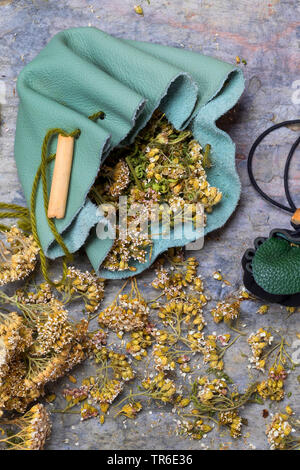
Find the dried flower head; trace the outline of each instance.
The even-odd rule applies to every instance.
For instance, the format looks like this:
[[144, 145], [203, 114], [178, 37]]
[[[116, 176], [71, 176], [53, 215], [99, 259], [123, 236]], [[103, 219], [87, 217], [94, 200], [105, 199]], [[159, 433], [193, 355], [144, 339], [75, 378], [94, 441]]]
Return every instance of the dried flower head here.
[[264, 372], [265, 368], [265, 362], [266, 362], [264, 358], [262, 358], [263, 351], [267, 346], [271, 345], [273, 341], [273, 337], [271, 333], [262, 328], [260, 328], [257, 332], [250, 335], [248, 339], [248, 344], [250, 345], [252, 353], [252, 357], [249, 358], [249, 362], [254, 365], [252, 367]]
[[123, 415], [130, 419], [132, 419], [136, 418], [137, 413], [138, 413], [142, 410], [142, 406], [140, 402], [130, 402], [132, 403], [125, 404], [118, 413], [118, 415]]
[[211, 310], [211, 314], [215, 322], [215, 323], [219, 323], [223, 321], [223, 319], [225, 323], [230, 323], [235, 320], [239, 317], [240, 309], [240, 301], [238, 300], [232, 301], [234, 302], [222, 301], [218, 302], [215, 308]]
[[116, 331], [124, 331], [126, 332], [143, 329], [148, 321], [149, 308], [139, 291], [137, 285], [136, 280], [133, 280], [131, 286], [131, 290], [129, 294], [118, 294], [110, 306], [100, 312], [98, 319], [100, 325], [105, 326]]
[[33, 407], [21, 417], [11, 421], [11, 424], [15, 426], [19, 429], [17, 433], [0, 440], [0, 442], [5, 442], [8, 446], [8, 450], [41, 450], [44, 448], [46, 440], [50, 435], [51, 429], [51, 425], [48, 413], [43, 405], [38, 404]]
[[[122, 391], [124, 387], [124, 382], [114, 379], [109, 381], [101, 389], [97, 386], [92, 388], [90, 393], [92, 398], [98, 403], [106, 405], [110, 405], [119, 395]], [[103, 408], [100, 409], [104, 412]]]
[[19, 303], [27, 304], [25, 303], [34, 304], [45, 304], [52, 301], [54, 299], [54, 295], [51, 288], [49, 284], [45, 282], [38, 285], [35, 292], [28, 291], [24, 289], [18, 289], [16, 292], [17, 299]]
[[221, 425], [225, 425], [229, 427], [230, 429], [230, 433], [233, 438], [237, 438], [241, 436], [242, 423], [243, 423], [242, 419], [238, 414], [238, 412], [234, 410], [235, 411], [231, 411], [221, 412], [219, 416], [219, 422]]
[[69, 296], [77, 297], [76, 296], [81, 297], [84, 301], [86, 310], [91, 313], [95, 312], [99, 306], [104, 296], [104, 281], [93, 273], [87, 272], [82, 272], [74, 267], [69, 267], [67, 273], [67, 279], [63, 286], [60, 287], [59, 290], [63, 291]]
[[287, 373], [284, 368], [283, 364], [277, 364], [270, 368], [269, 373], [268, 379], [263, 381], [257, 386], [257, 390], [260, 396], [265, 399], [269, 398], [273, 401], [281, 401], [284, 397], [284, 382], [287, 377]]
[[33, 272], [36, 266], [37, 260], [37, 256], [39, 252], [39, 248], [34, 240], [32, 235], [27, 235], [16, 227], [13, 227], [5, 233], [7, 244], [0, 240], [0, 285], [2, 285], [22, 279], [23, 279]]
[[282, 450], [287, 449], [289, 437], [293, 431], [293, 429], [288, 420], [288, 415], [280, 413], [276, 413], [273, 417], [270, 424], [267, 425], [266, 429], [266, 433], [268, 441], [270, 445], [271, 450], [279, 449]]
[[33, 341], [32, 335], [32, 331], [26, 324], [23, 318], [15, 312], [7, 314], [0, 314], [0, 387], [2, 382], [8, 373], [10, 368], [10, 362], [16, 357], [25, 351], [25, 349], [30, 347]]

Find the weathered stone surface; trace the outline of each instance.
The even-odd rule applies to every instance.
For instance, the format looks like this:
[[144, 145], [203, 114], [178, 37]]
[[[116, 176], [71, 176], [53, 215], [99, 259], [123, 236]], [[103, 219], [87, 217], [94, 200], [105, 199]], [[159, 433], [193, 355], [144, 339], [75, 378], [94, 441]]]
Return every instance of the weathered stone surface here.
[[[13, 157], [13, 144], [18, 101], [15, 91], [15, 80], [22, 67], [32, 59], [55, 33], [67, 27], [93, 25], [119, 37], [149, 41], [190, 49], [234, 62], [237, 55], [247, 61], [247, 66], [241, 64], [247, 80], [246, 91], [230, 120], [222, 121], [222, 127], [230, 133], [237, 145], [237, 165], [243, 187], [242, 197], [237, 211], [223, 229], [211, 235], [205, 244], [204, 250], [196, 253], [200, 263], [200, 270], [214, 301], [225, 297], [227, 293], [239, 287], [242, 281], [240, 263], [242, 254], [256, 236], [268, 234], [271, 228], [289, 226], [289, 215], [270, 206], [259, 197], [250, 186], [246, 169], [246, 157], [252, 142], [261, 131], [274, 123], [299, 117], [300, 104], [295, 98], [296, 84], [292, 84], [299, 79], [300, 43], [300, 8], [298, 0], [270, 0], [266, 3], [259, 0], [193, 0], [151, 1], [151, 5], [143, 4], [145, 17], [135, 15], [132, 0], [47, 0], [10, 0], [0, 2], [0, 89], [1, 117], [0, 140], [0, 201], [24, 203]], [[80, 423], [77, 415], [53, 414], [53, 433], [48, 445], [49, 449], [200, 449], [203, 443], [211, 448], [217, 448], [223, 443], [232, 442], [232, 448], [247, 449], [251, 443], [260, 449], [269, 448], [264, 433], [265, 420], [261, 416], [262, 406], [252, 404], [244, 413], [250, 423], [243, 433], [249, 433], [248, 439], [235, 441], [226, 434], [212, 433], [203, 442], [185, 440], [174, 435], [174, 416], [169, 408], [154, 408], [143, 411], [136, 421], [115, 420], [110, 415], [103, 426], [96, 420]], [[256, 174], [259, 182], [270, 195], [283, 198], [282, 172], [285, 158], [298, 132], [282, 129], [265, 141], [258, 153], [256, 163]], [[289, 317], [285, 310], [273, 304], [268, 315], [260, 316], [255, 313], [260, 303], [244, 302], [240, 323], [248, 333], [262, 326], [272, 326], [287, 335], [296, 352], [296, 333], [299, 328], [298, 314]], [[245, 338], [241, 338], [225, 357], [226, 370], [242, 390], [251, 379], [247, 366], [247, 360], [241, 353], [250, 354]], [[287, 379], [287, 391], [292, 395], [277, 406], [266, 403], [264, 407], [273, 412], [290, 403], [296, 412], [300, 413], [299, 390], [296, 370]], [[296, 199], [300, 181], [300, 163], [296, 156], [293, 166], [294, 170], [291, 185]], [[212, 274], [218, 267], [233, 286], [223, 288], [221, 283], [212, 279]], [[107, 286], [107, 305], [120, 283], [110, 282]], [[149, 270], [140, 277], [140, 285], [148, 285], [154, 274]], [[76, 373], [79, 378], [88, 375], [91, 366], [87, 364], [80, 367]], [[222, 332], [227, 328], [213, 325], [207, 312], [208, 330]], [[58, 393], [68, 381], [63, 380], [51, 388]], [[80, 307], [70, 313], [75, 317], [80, 317]], [[53, 407], [58, 408], [64, 404], [59, 397]], [[88, 268], [86, 261], [80, 258], [79, 263]], [[148, 290], [148, 298], [153, 297], [153, 291]], [[262, 381], [262, 373], [255, 374]]]

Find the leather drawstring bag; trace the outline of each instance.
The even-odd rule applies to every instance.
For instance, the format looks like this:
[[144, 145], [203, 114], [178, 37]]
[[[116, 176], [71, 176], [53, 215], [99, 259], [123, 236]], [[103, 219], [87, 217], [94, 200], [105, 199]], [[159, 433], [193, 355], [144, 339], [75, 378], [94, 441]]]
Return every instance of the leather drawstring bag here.
[[[244, 90], [244, 80], [240, 69], [219, 60], [189, 51], [153, 44], [115, 38], [97, 29], [88, 27], [71, 29], [58, 33], [30, 64], [24, 68], [18, 79], [17, 89], [20, 100], [15, 141], [15, 157], [19, 176], [28, 206], [34, 213], [36, 233], [45, 256], [53, 260], [67, 253], [73, 254], [83, 247], [96, 272], [107, 278], [120, 278], [139, 273], [149, 266], [159, 254], [174, 245], [183, 245], [194, 240], [194, 234], [176, 241], [159, 239], [154, 240], [152, 255], [145, 264], [136, 263], [136, 271], [111, 272], [101, 269], [101, 264], [112, 247], [113, 239], [97, 239], [95, 226], [107, 222], [87, 196], [96, 178], [103, 162], [112, 149], [133, 142], [137, 134], [147, 123], [157, 107], [163, 112], [174, 127], [179, 130], [189, 128], [202, 146], [211, 145], [212, 168], [208, 170], [208, 181], [223, 192], [223, 200], [212, 214], [208, 214], [205, 234], [224, 225], [236, 207], [240, 193], [240, 183], [235, 167], [235, 147], [229, 136], [216, 127], [216, 120], [234, 106]], [[52, 177], [58, 132], [76, 137], [72, 169], [65, 217], [50, 224], [46, 212], [48, 190]], [[106, 119], [101, 119], [102, 112]]]

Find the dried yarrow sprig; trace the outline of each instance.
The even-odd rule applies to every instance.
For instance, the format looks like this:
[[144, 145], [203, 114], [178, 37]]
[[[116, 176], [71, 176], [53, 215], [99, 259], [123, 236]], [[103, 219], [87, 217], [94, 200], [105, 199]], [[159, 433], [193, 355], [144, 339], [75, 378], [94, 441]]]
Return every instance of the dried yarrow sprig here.
[[63, 302], [67, 302], [81, 297], [84, 301], [86, 310], [90, 313], [96, 312], [104, 296], [104, 280], [98, 277], [92, 272], [83, 272], [73, 267], [69, 267], [67, 271], [67, 275], [65, 283], [57, 288], [58, 290], [65, 293], [66, 297]]
[[18, 308], [23, 314], [10, 313], [1, 315], [0, 342], [3, 347], [1, 351], [1, 363], [0, 410], [15, 410], [23, 413], [29, 404], [44, 393], [44, 388], [47, 383], [64, 375], [76, 365], [83, 361], [91, 349], [90, 340], [87, 330], [88, 324], [85, 320], [75, 325], [69, 321], [67, 312], [59, 300], [55, 299], [45, 304], [38, 304], [20, 303], [17, 296], [11, 297], [0, 291], [0, 297], [3, 302]]
[[18, 429], [17, 433], [9, 434], [6, 438], [0, 439], [0, 443], [6, 443], [6, 450], [41, 450], [44, 448], [46, 440], [50, 436], [51, 430], [51, 424], [49, 416], [44, 406], [40, 404], [35, 405], [21, 417], [9, 421], [6, 423]]
[[250, 335], [248, 339], [248, 343], [251, 347], [252, 355], [249, 359], [249, 361], [252, 365], [252, 367], [264, 372], [265, 368], [266, 359], [262, 357], [264, 349], [272, 344], [274, 338], [270, 332], [262, 328], [260, 328], [257, 332]]
[[229, 325], [235, 320], [239, 317], [240, 309], [240, 301], [238, 300], [235, 300], [231, 301], [222, 301], [218, 302], [215, 308], [211, 310], [211, 314], [215, 322], [215, 323], [219, 323], [223, 321]]
[[133, 403], [137, 397], [143, 397], [163, 403], [173, 403], [176, 397], [176, 386], [174, 381], [167, 377], [164, 372], [160, 372], [155, 376], [149, 375], [145, 377], [141, 384], [140, 390], [136, 392], [131, 392], [117, 404], [118, 410], [117, 415], [121, 413], [124, 408], [120, 406], [125, 402]]
[[[169, 250], [167, 255], [159, 259], [157, 263], [156, 278], [153, 280], [151, 285], [156, 289], [160, 289], [168, 301], [174, 298], [185, 297], [184, 287], [190, 286], [195, 292], [200, 293], [199, 299], [202, 303], [202, 306], [206, 304], [207, 299], [203, 293], [203, 281], [197, 275], [197, 269], [198, 263], [194, 257], [190, 257], [184, 260], [182, 250]], [[164, 267], [166, 260], [171, 265], [168, 267]]]
[[252, 400], [255, 396], [257, 384], [251, 384], [245, 392], [241, 394], [236, 391], [230, 391], [230, 382], [227, 377], [217, 378], [211, 380], [208, 376], [203, 376], [194, 381], [189, 397], [195, 408], [190, 412], [179, 413], [183, 420], [179, 422], [178, 433], [187, 435], [195, 439], [202, 439], [206, 434], [212, 430], [212, 426], [208, 425], [205, 421], [212, 421], [217, 424], [229, 427], [231, 436], [235, 438], [240, 437], [244, 420], [240, 416], [238, 412], [246, 403]]
[[126, 345], [126, 351], [135, 359], [140, 361], [141, 360], [148, 355], [147, 350], [153, 343], [153, 339], [151, 333], [151, 326], [147, 326], [142, 330], [135, 331], [131, 333], [131, 340]]
[[0, 286], [12, 282], [23, 279], [33, 272], [37, 263], [37, 257], [39, 252], [39, 248], [31, 235], [27, 235], [16, 227], [12, 227], [9, 231], [5, 232], [6, 242], [0, 241]]
[[300, 429], [300, 419], [296, 420], [292, 418], [289, 414], [281, 413], [276, 413], [272, 418], [271, 422], [266, 426], [266, 433], [269, 445], [271, 450], [291, 450], [300, 448], [300, 436], [294, 436], [295, 431]]
[[296, 365], [286, 350], [286, 346], [289, 346], [284, 337], [277, 332], [280, 337], [280, 342], [274, 346], [263, 356], [263, 360], [266, 362], [267, 358], [276, 352], [274, 361], [272, 365], [269, 370], [267, 379], [258, 384], [257, 390], [259, 395], [264, 399], [270, 398], [273, 401], [281, 401], [284, 397], [285, 394], [284, 389], [285, 380], [287, 379], [288, 375], [287, 364], [290, 364], [290, 368], [294, 369]]
[[128, 332], [143, 329], [146, 325], [148, 321], [149, 307], [139, 291], [136, 280], [134, 278], [131, 282], [131, 289], [129, 294], [122, 294], [122, 290], [125, 288], [126, 282], [120, 292], [118, 293], [111, 305], [101, 312], [98, 317], [98, 321], [100, 325], [119, 332]]

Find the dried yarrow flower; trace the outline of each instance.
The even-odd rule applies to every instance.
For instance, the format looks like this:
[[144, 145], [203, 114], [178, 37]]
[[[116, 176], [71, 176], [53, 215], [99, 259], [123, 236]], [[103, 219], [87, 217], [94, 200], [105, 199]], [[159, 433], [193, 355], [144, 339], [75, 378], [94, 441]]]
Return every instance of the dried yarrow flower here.
[[169, 324], [174, 325], [179, 320], [183, 320], [187, 324], [191, 323], [200, 331], [205, 327], [206, 323], [202, 314], [202, 310], [203, 304], [200, 300], [195, 297], [189, 297], [183, 300], [173, 300], [164, 305], [159, 311], [158, 315], [166, 326]]
[[147, 327], [142, 330], [131, 332], [131, 341], [126, 344], [126, 351], [131, 355], [137, 360], [142, 360], [142, 358], [147, 356], [147, 348], [151, 346], [153, 341], [151, 335], [151, 329]]
[[126, 238], [117, 238], [115, 241], [111, 250], [103, 262], [103, 267], [111, 271], [122, 271], [128, 269], [134, 271], [137, 269], [131, 264], [132, 260], [141, 263], [147, 262], [148, 250], [152, 245], [152, 240], [148, 238], [148, 234], [137, 230], [129, 232]]
[[107, 334], [104, 330], [100, 329], [99, 329], [91, 333], [90, 334], [90, 341], [91, 347], [95, 353], [101, 350], [104, 345], [106, 345], [107, 341]]
[[205, 438], [208, 433], [212, 431], [213, 427], [203, 421], [204, 420], [200, 418], [196, 418], [193, 420], [188, 420], [186, 419], [181, 422], [178, 426], [177, 430], [177, 434], [182, 435], [186, 435], [186, 436], [195, 440], [200, 440], [203, 438]]
[[16, 292], [18, 302], [26, 304], [26, 303], [33, 304], [45, 304], [52, 301], [54, 299], [54, 295], [51, 288], [49, 284], [45, 282], [38, 285], [35, 292], [29, 292], [24, 289], [18, 289]]
[[269, 372], [269, 376], [267, 380], [265, 380], [258, 384], [257, 389], [260, 396], [265, 399], [269, 398], [273, 401], [281, 401], [284, 397], [284, 382], [287, 377], [287, 373], [282, 365], [278, 364], [270, 368]]
[[173, 401], [176, 391], [176, 387], [174, 381], [168, 378], [166, 378], [163, 372], [159, 372], [154, 378], [149, 377], [145, 378], [142, 382], [142, 386], [147, 391], [146, 396], [148, 396], [159, 400], [164, 403], [168, 403]]
[[134, 402], [134, 401], [125, 405], [124, 405], [118, 413], [118, 415], [123, 415], [128, 418], [131, 419], [137, 418], [136, 417], [137, 413], [138, 413], [142, 410], [142, 406], [140, 402]]
[[222, 397], [228, 395], [228, 385], [224, 378], [211, 380], [206, 376], [205, 376], [198, 379], [197, 384], [197, 396], [201, 403], [207, 405], [217, 397]]
[[98, 321], [101, 326], [105, 326], [116, 331], [124, 331], [126, 332], [143, 329], [148, 321], [149, 308], [139, 291], [135, 280], [133, 280], [130, 294], [120, 294], [114, 299], [113, 303], [99, 314]]
[[74, 267], [69, 267], [67, 273], [67, 278], [65, 284], [58, 289], [65, 292], [67, 296], [72, 296], [73, 298], [77, 296], [81, 297], [84, 301], [86, 310], [91, 313], [95, 312], [99, 306], [104, 296], [104, 281], [93, 273], [87, 272], [82, 272]]
[[112, 183], [109, 188], [109, 192], [112, 197], [114, 198], [119, 197], [128, 186], [130, 181], [130, 173], [129, 168], [125, 161], [124, 160], [120, 160], [115, 166], [112, 171]]
[[240, 300], [236, 300], [232, 302], [224, 301], [219, 301], [215, 308], [211, 310], [211, 314], [215, 322], [215, 323], [219, 323], [223, 321], [223, 319], [225, 323], [229, 323], [229, 324], [235, 320], [239, 317], [240, 309]]
[[73, 327], [69, 320], [67, 311], [63, 307], [60, 301], [55, 299], [51, 303], [51, 309], [47, 315], [43, 315], [37, 316], [35, 328], [37, 335], [35, 343], [31, 350], [32, 355], [45, 356], [52, 352], [57, 353], [70, 344], [74, 338]]
[[153, 355], [155, 366], [154, 366], [156, 370], [161, 371], [174, 370], [176, 366], [172, 352], [168, 346], [165, 346], [161, 344], [155, 344], [153, 350]]
[[21, 417], [13, 420], [9, 423], [18, 428], [18, 432], [0, 440], [8, 445], [8, 450], [41, 450], [44, 448], [46, 440], [50, 435], [51, 431], [51, 425], [48, 413], [43, 405], [39, 404], [34, 406]]
[[0, 240], [0, 285], [2, 285], [22, 279], [23, 279], [33, 272], [36, 266], [38, 253], [39, 253], [39, 248], [34, 240], [32, 235], [27, 235], [16, 227], [12, 227], [9, 231], [5, 233], [7, 244]]
[[250, 335], [248, 339], [248, 344], [250, 345], [252, 353], [252, 357], [249, 358], [249, 361], [252, 365], [252, 367], [264, 372], [265, 368], [265, 364], [266, 362], [264, 358], [262, 358], [263, 351], [267, 346], [271, 345], [273, 341], [273, 337], [270, 332], [267, 331], [262, 328], [260, 328], [257, 332]]
[[270, 424], [267, 425], [266, 429], [266, 433], [268, 441], [270, 445], [271, 450], [279, 449], [280, 450], [284, 450], [288, 448], [291, 434], [294, 430], [288, 420], [289, 416], [282, 413], [276, 413], [273, 417]]
[[10, 362], [16, 357], [32, 345], [33, 339], [32, 331], [26, 324], [23, 318], [15, 312], [7, 314], [0, 313], [0, 387], [2, 382], [8, 373], [10, 368]]
[[156, 289], [161, 289], [168, 300], [178, 297], [182, 294], [182, 288], [183, 286], [175, 282], [170, 275], [167, 269], [161, 266], [156, 272], [156, 278], [152, 281], [151, 285]]
[[83, 401], [88, 397], [91, 386], [86, 385], [82, 385], [81, 387], [71, 389], [67, 388], [63, 390], [63, 395], [66, 400], [70, 405], [71, 406], [73, 406]]
[[[91, 397], [98, 403], [106, 405], [110, 405], [119, 395], [122, 391], [124, 387], [124, 383], [119, 380], [114, 379], [109, 381], [100, 389], [97, 385], [92, 388], [90, 392]], [[104, 412], [103, 408], [100, 409]]]
[[235, 411], [231, 411], [221, 412], [219, 415], [219, 422], [221, 425], [225, 425], [229, 427], [230, 429], [230, 433], [233, 438], [237, 438], [241, 436], [241, 433], [243, 421], [241, 417], [239, 416], [237, 411], [233, 410]]
[[204, 363], [209, 363], [211, 368], [213, 369], [222, 370], [224, 366], [223, 360], [221, 359], [216, 340], [217, 339], [215, 334], [211, 334], [213, 335], [208, 335], [204, 338], [203, 338], [201, 351], [203, 355], [203, 359]]
[[83, 421], [98, 416], [99, 412], [96, 408], [88, 403], [84, 403], [81, 407], [81, 420]]
[[116, 379], [120, 379], [125, 382], [131, 380], [135, 377], [135, 373], [131, 366], [131, 359], [126, 356], [125, 354], [121, 354], [114, 351], [109, 351], [108, 356], [109, 362], [110, 360], [109, 366], [113, 369], [114, 375]]

